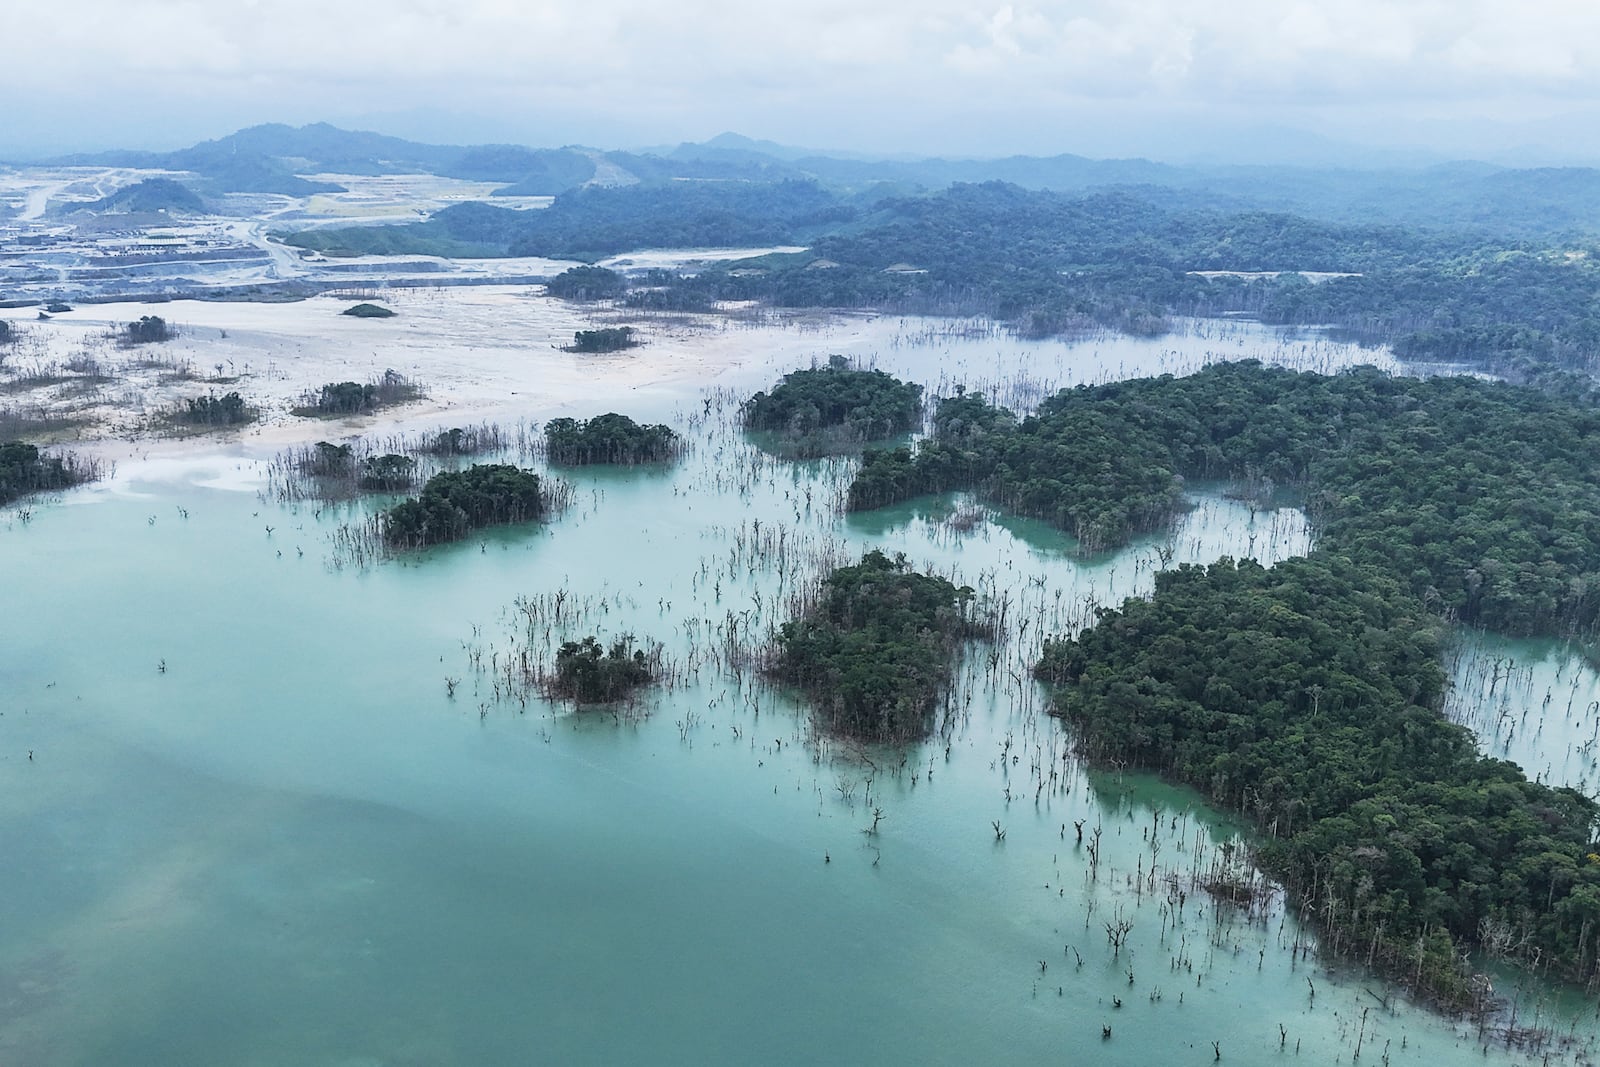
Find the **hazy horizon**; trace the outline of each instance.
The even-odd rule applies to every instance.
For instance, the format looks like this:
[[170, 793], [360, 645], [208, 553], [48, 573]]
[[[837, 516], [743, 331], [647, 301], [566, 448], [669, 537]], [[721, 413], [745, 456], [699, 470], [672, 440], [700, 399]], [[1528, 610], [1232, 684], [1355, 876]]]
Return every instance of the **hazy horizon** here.
[[529, 5], [490, 1], [313, 4], [306, 0], [265, 0], [245, 6], [138, 0], [64, 0], [10, 12], [13, 47], [0, 80], [13, 104], [0, 154], [13, 159], [116, 148], [168, 150], [265, 122], [332, 124], [439, 143], [581, 144], [621, 149], [704, 140], [725, 131], [823, 150], [880, 156], [1077, 155], [1191, 161], [1375, 164], [1467, 159], [1535, 165], [1600, 161], [1600, 6], [1546, 0], [1510, 7], [1481, 0], [1453, 5], [1364, 0], [1333, 10], [1315, 3], [1249, 0], [1205, 11], [1170, 0], [978, 4], [892, 0], [863, 8], [831, 0], [757, 8], [710, 0], [664, 8], [629, 0]]

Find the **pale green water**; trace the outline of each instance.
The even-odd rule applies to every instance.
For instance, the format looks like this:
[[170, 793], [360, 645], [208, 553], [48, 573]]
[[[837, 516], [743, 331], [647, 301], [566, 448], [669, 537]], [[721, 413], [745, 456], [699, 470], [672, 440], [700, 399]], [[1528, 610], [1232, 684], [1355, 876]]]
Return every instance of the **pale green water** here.
[[1450, 653], [1452, 688], [1446, 710], [1451, 717], [1477, 732], [1483, 752], [1518, 763], [1530, 777], [1550, 784], [1572, 786], [1591, 796], [1600, 790], [1600, 677], [1577, 648], [1556, 640], [1518, 640], [1474, 631], [1462, 632]]
[[[1287, 951], [1301, 933], [1278, 910], [1254, 923], [1190, 890], [1181, 915], [1131, 883], [1153, 860], [1146, 834], [1161, 808], [1159, 865], [1182, 876], [1229, 831], [1185, 794], [1142, 778], [1085, 774], [1022, 674], [1038, 634], [1085, 618], [1086, 598], [1109, 602], [1150, 589], [1153, 543], [1087, 563], [1040, 524], [1004, 518], [959, 539], [940, 523], [937, 501], [845, 520], [826, 505], [843, 467], [776, 463], [719, 429], [701, 428], [695, 453], [676, 471], [569, 472], [579, 503], [550, 528], [521, 528], [366, 571], [329, 569], [327, 536], [338, 516], [261, 501], [237, 459], [166, 465], [0, 525], [0, 901], [0, 1064], [370, 1064], [974, 1062], [1213, 1063], [1213, 1039], [1228, 1063], [1349, 1062], [1366, 1007], [1363, 1063], [1483, 1062], [1474, 1038], [1415, 1008], [1382, 1009], [1371, 977], [1332, 975]], [[465, 646], [504, 652], [513, 598], [565, 589], [594, 607], [589, 628], [659, 638], [681, 662], [734, 611], [773, 619], [779, 576], [733, 551], [756, 519], [813, 549], [883, 547], [1003, 594], [1035, 622], [990, 676], [975, 652], [953, 698], [966, 712], [953, 740], [874, 756], [879, 775], [829, 746], [808, 745], [802, 712], [780, 693], [742, 689], [712, 663], [637, 724], [492, 699], [492, 677], [473, 674]], [[1251, 552], [1268, 560], [1306, 550], [1304, 518], [1204, 499], [1171, 539], [1176, 562]], [[1070, 824], [1104, 827], [1102, 865], [1094, 883]], [[1119, 913], [1134, 922], [1128, 948], [1114, 959], [1103, 926]], [[1041, 791], [1031, 765], [1062, 768]], [[875, 838], [862, 834], [877, 806], [885, 815]], [[1592, 1006], [1576, 1033], [1591, 1039]]]

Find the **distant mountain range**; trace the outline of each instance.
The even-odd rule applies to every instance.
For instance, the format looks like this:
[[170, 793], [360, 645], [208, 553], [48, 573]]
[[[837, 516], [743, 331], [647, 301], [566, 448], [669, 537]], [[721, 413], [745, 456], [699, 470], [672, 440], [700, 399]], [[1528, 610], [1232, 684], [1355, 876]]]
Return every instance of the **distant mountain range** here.
[[193, 190], [207, 196], [229, 193], [277, 193], [300, 196], [341, 190], [338, 181], [307, 176], [425, 173], [500, 185], [494, 195], [556, 195], [584, 185], [652, 185], [685, 180], [767, 182], [802, 178], [842, 192], [887, 185], [905, 193], [942, 189], [956, 183], [1003, 181], [1030, 189], [1076, 192], [1109, 188], [1136, 189], [1146, 198], [1175, 206], [1288, 212], [1324, 220], [1480, 227], [1505, 233], [1600, 232], [1600, 170], [1579, 167], [1514, 169], [1476, 162], [1383, 169], [1271, 166], [1178, 166], [1139, 159], [1096, 160], [1074, 155], [988, 159], [866, 159], [819, 153], [727, 133], [705, 142], [641, 152], [603, 151], [584, 147], [534, 148], [511, 145], [446, 146], [317, 124], [299, 127], [268, 123], [173, 152], [113, 151], [56, 158], [53, 164], [138, 167], [191, 173]]

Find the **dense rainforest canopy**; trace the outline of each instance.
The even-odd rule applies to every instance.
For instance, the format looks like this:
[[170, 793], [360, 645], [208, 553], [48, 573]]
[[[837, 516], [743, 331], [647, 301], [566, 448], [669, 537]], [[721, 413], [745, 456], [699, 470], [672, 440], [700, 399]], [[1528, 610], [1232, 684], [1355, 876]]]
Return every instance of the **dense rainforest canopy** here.
[[1598, 807], [1575, 790], [1530, 783], [1515, 765], [1479, 755], [1472, 734], [1439, 714], [1445, 679], [1439, 660], [1440, 624], [1393, 576], [1326, 550], [1265, 569], [1250, 560], [1184, 567], [1158, 575], [1153, 600], [1130, 600], [1075, 638], [1047, 643], [1037, 674], [1056, 686], [1056, 711], [1078, 727], [1082, 749], [1092, 758], [1152, 768], [1196, 787], [1213, 801], [1254, 817], [1261, 834], [1261, 865], [1285, 882], [1335, 952], [1375, 964], [1449, 1006], [1466, 1006], [1473, 994], [1457, 948], [1472, 944], [1581, 981], [1595, 977], [1600, 956], [1600, 858], [1593, 840]]
[[1462, 377], [1414, 379], [1363, 368], [1331, 377], [1270, 368], [1252, 361], [1217, 365], [1190, 377], [1142, 379], [1062, 391], [1023, 420], [971, 393], [941, 401], [932, 436], [917, 448], [869, 452], [849, 493], [852, 508], [874, 507], [922, 493], [966, 489], [1009, 510], [1046, 519], [1078, 537], [1084, 550], [1109, 549], [1166, 524], [1182, 506], [1187, 479], [1240, 480], [1260, 493], [1279, 485], [1302, 493], [1323, 550], [1387, 569], [1430, 608], [1466, 622], [1516, 634], [1591, 631], [1600, 621], [1600, 410], [1537, 390]]
[[824, 730], [864, 740], [887, 742], [915, 739], [925, 735], [940, 699], [949, 689], [953, 663], [963, 642], [987, 632], [978, 618], [972, 589], [911, 570], [903, 555], [892, 558], [874, 549], [857, 564], [837, 568], [824, 580], [817, 604], [801, 617], [783, 624], [776, 641], [774, 674], [805, 691]]
[[1452, 619], [1513, 633], [1593, 635], [1600, 626], [1600, 409], [1543, 391], [1473, 378], [1406, 379], [1363, 368], [1330, 377], [1243, 363], [1217, 365], [1185, 379], [1167, 376], [1065, 390], [1022, 419], [969, 393], [940, 402], [932, 436], [915, 448], [869, 452], [849, 495], [856, 508], [957, 487], [1075, 532], [1086, 549], [1108, 548], [1173, 521], [1191, 479], [1229, 480], [1253, 497], [1289, 487], [1302, 498], [1319, 539], [1311, 556], [1266, 569], [1248, 560], [1160, 574], [1152, 601], [1130, 600], [1075, 638], [1048, 641], [1037, 673], [1056, 687], [1056, 711], [1076, 724], [1084, 752], [1095, 759], [1156, 769], [1259, 821], [1264, 866], [1283, 880], [1339, 953], [1369, 960], [1453, 1005], [1470, 994], [1457, 949], [1472, 944], [1586, 980], [1600, 974], [1600, 874], [1595, 805], [1573, 791], [1530, 784], [1516, 766], [1480, 757], [1470, 733], [1442, 718], [1441, 633]]
[[306, 231], [289, 237], [290, 243], [335, 254], [432, 251], [447, 254], [533, 256], [588, 261], [643, 248], [757, 247], [787, 244], [852, 216], [835, 195], [808, 181], [787, 181], [775, 183], [715, 183], [683, 182], [632, 188], [585, 188], [562, 193], [547, 209], [523, 212], [471, 201], [445, 209], [427, 221], [408, 226]]

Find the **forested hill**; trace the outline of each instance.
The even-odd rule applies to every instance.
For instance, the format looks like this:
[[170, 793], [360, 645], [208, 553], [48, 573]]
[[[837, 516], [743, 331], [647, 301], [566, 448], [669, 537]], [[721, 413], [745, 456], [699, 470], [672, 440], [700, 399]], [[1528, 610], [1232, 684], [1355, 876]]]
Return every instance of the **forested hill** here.
[[705, 310], [719, 301], [756, 299], [791, 307], [868, 308], [934, 314], [982, 314], [1007, 322], [1024, 336], [1043, 337], [1098, 325], [1141, 334], [1163, 332], [1174, 315], [1249, 315], [1272, 323], [1334, 325], [1394, 346], [1401, 358], [1472, 363], [1517, 378], [1557, 369], [1591, 370], [1600, 356], [1600, 242], [1590, 239], [1496, 239], [1476, 231], [1329, 222], [1259, 211], [1231, 212], [1158, 203], [1146, 189], [1075, 195], [1030, 191], [1006, 184], [959, 185], [936, 195], [841, 194], [810, 181], [699, 183], [569, 191], [542, 212], [519, 212], [465, 203], [412, 226], [315, 230], [290, 237], [291, 243], [337, 255], [381, 252], [545, 256], [588, 260], [641, 248], [806, 245], [807, 251], [710, 266], [692, 273], [638, 279], [628, 302], [642, 308]]

